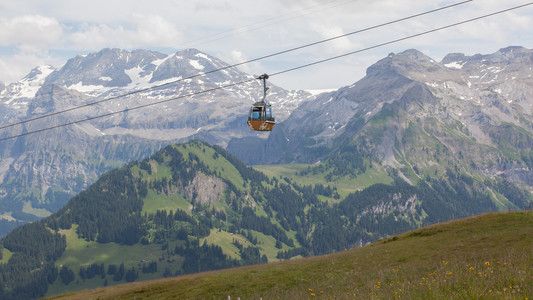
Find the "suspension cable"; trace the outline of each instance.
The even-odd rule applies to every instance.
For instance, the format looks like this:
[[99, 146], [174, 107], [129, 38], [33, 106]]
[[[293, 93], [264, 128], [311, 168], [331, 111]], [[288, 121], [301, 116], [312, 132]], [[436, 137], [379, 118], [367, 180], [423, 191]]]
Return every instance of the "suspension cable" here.
[[[502, 10], [480, 16], [459, 22], [440, 27], [430, 30], [390, 41], [355, 51], [350, 52], [307, 64], [273, 73], [267, 76], [274, 76], [300, 69], [308, 67], [358, 53], [413, 38], [460, 25], [482, 19], [507, 12], [528, 6], [533, 4], [533, 1], [525, 4]], [[0, 138], [0, 141], [3, 141], [20, 137], [49, 130], [67, 126], [79, 123], [109, 116], [155, 105], [193, 96], [239, 85], [256, 80], [254, 77], [253, 78], [235, 83], [222, 86], [180, 96], [142, 105], [114, 112], [104, 114], [83, 119], [36, 130], [23, 133], [4, 138]]]
[[77, 106], [28, 119], [14, 123], [0, 126], [0, 130], [53, 116], [76, 110], [117, 99], [148, 91], [198, 77], [247, 64], [302, 49], [341, 38], [379, 28], [424, 15], [434, 13], [438, 11], [450, 8], [470, 2], [474, 0], [466, 0], [457, 3], [416, 14], [377, 25], [354, 31], [308, 44], [292, 48], [281, 51], [256, 58], [220, 68], [205, 72], [201, 72], [197, 74], [188, 77], [182, 78], [169, 82], [129, 92], [119, 95], [91, 102]]

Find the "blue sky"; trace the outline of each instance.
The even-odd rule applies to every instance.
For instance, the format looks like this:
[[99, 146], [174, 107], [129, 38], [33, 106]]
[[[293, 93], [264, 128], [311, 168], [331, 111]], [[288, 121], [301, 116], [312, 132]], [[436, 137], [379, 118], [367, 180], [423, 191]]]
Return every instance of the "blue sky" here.
[[[240, 0], [152, 0], [93, 0], [89, 1], [67, 0], [18, 0], [0, 2], [0, 81], [7, 83], [18, 81], [36, 66], [48, 64], [58, 68], [75, 55], [99, 51], [103, 48], [148, 49], [170, 54], [185, 48], [196, 48], [232, 64], [390, 21], [461, 1], [395, 0], [293, 0], [250, 1]], [[515, 45], [533, 48], [533, 5], [525, 8], [353, 55], [337, 60], [270, 78], [272, 82], [286, 89], [332, 89], [351, 84], [364, 76], [367, 67], [392, 52], [400, 52], [414, 47], [438, 61], [448, 53], [459, 52], [469, 55], [491, 53], [508, 46]], [[429, 15], [297, 51], [240, 67], [244, 71], [253, 74], [272, 73], [378, 44], [529, 2], [528, 0], [477, 0]]]

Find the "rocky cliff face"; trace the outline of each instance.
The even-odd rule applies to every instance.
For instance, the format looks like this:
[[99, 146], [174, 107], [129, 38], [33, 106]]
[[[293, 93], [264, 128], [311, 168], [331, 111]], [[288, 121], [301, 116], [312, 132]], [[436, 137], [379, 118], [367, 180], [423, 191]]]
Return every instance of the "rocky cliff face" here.
[[[346, 150], [346, 145], [351, 145], [352, 149], [363, 153], [384, 165], [397, 169], [413, 182], [425, 176], [444, 176], [447, 169], [455, 169], [476, 176], [507, 179], [531, 187], [533, 126], [533, 50], [517, 47], [509, 47], [492, 54], [468, 56], [461, 54], [449, 54], [440, 63], [416, 50], [408, 50], [398, 54], [392, 54], [368, 68], [366, 77], [350, 86], [319, 96], [314, 100], [304, 103], [272, 133], [264, 144], [247, 146], [248, 140], [235, 140], [230, 142], [228, 149], [247, 162], [277, 163], [300, 162], [314, 163]], [[254, 149], [261, 157], [252, 157], [246, 149]]]

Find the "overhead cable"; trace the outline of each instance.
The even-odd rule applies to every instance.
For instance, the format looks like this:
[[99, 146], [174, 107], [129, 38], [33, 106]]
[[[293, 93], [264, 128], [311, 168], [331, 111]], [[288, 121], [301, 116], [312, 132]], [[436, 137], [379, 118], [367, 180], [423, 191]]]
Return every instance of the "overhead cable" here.
[[356, 34], [375, 29], [424, 15], [430, 14], [442, 10], [450, 8], [470, 2], [474, 0], [467, 0], [461, 2], [416, 14], [377, 25], [354, 31], [308, 44], [296, 47], [270, 54], [224, 67], [200, 73], [190, 76], [165, 83], [129, 92], [119, 95], [91, 102], [81, 105], [39, 116], [14, 123], [0, 126], [0, 130], [53, 116], [72, 111], [117, 99], [148, 91], [198, 77], [247, 64], [276, 56], [309, 47], [334, 40]]
[[[333, 60], [365, 51], [417, 37], [438, 31], [461, 25], [467, 23], [482, 19], [514, 10], [522, 8], [533, 4], [533, 1], [525, 4], [487, 14], [459, 22], [437, 28], [416, 34], [393, 40], [355, 51], [350, 52], [311, 63], [269, 74], [270, 77], [308, 67]], [[256, 79], [249, 79], [243, 81], [201, 91], [167, 99], [126, 109], [120, 111], [112, 112], [84, 119], [37, 130], [31, 131], [8, 137], [0, 138], [0, 141], [16, 138], [28, 135], [75, 124], [109, 116], [147, 107], [180, 99], [218, 90], [240, 85], [254, 80]]]
[[474, 18], [463, 21], [440, 27], [430, 30], [416, 34], [397, 39], [382, 43], [369, 47], [325, 59], [317, 61], [311, 63], [288, 69], [274, 73], [268, 75], [273, 76], [289, 72], [308, 67], [333, 60], [355, 54], [398, 42], [435, 32], [478, 20], [510, 11], [525, 7], [533, 4], [533, 2], [529, 3], [525, 4], [495, 12]]
[[[303, 8], [273, 17], [265, 19], [261, 21], [252, 23], [239, 28], [228, 30], [204, 37], [186, 42], [186, 47], [201, 45], [222, 39], [228, 38], [233, 36], [252, 31], [269, 26], [281, 23], [298, 18], [319, 12], [323, 12], [323, 11], [353, 2], [352, 0], [345, 0], [338, 3], [340, 0], [334, 0], [329, 2], [317, 4], [309, 7]], [[314, 10], [309, 12], [301, 13], [315, 8], [317, 7], [323, 7], [319, 10]], [[328, 8], [327, 6], [331, 4], [335, 4]], [[290, 16], [295, 14], [300, 14], [296, 16]]]

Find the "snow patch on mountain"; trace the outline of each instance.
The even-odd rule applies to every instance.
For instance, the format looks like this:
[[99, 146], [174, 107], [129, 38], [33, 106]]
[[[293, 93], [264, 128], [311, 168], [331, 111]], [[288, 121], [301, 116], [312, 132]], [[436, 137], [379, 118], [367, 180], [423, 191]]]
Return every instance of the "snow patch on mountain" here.
[[203, 53], [198, 53], [194, 55], [196, 56], [194, 57], [197, 57], [205, 59], [211, 62], [213, 61], [205, 54]]
[[68, 89], [72, 89], [85, 94], [90, 95], [92, 96], [96, 94], [100, 94], [110, 89], [101, 85], [84, 85], [81, 81], [77, 83], [66, 87]]
[[55, 70], [52, 66], [46, 65], [34, 68], [31, 72], [20, 81], [12, 86], [13, 94], [10, 100], [6, 101], [5, 104], [10, 104], [14, 100], [20, 98], [33, 98], [43, 83], [47, 76], [51, 74]]
[[127, 88], [145, 88], [151, 86], [150, 81], [152, 78], [152, 72], [148, 75], [142, 76], [141, 73], [145, 71], [139, 66], [133, 68], [125, 70], [124, 71], [129, 77], [131, 79], [131, 83], [129, 84]]
[[172, 56], [168, 56], [162, 59], [158, 59], [151, 62], [151, 64], [155, 65], [157, 67], [159, 66], [164, 62]]
[[336, 89], [319, 89], [315, 90], [305, 90], [308, 92], [312, 95], [315, 96], [319, 95], [319, 94], [332, 92], [338, 90]]
[[191, 60], [193, 59], [189, 60], [189, 64], [195, 68], [195, 69], [199, 70], [203, 70], [205, 68], [204, 66], [200, 64], [198, 60]]
[[445, 67], [449, 68], [460, 69], [463, 67], [466, 62], [453, 62], [445, 64]]

